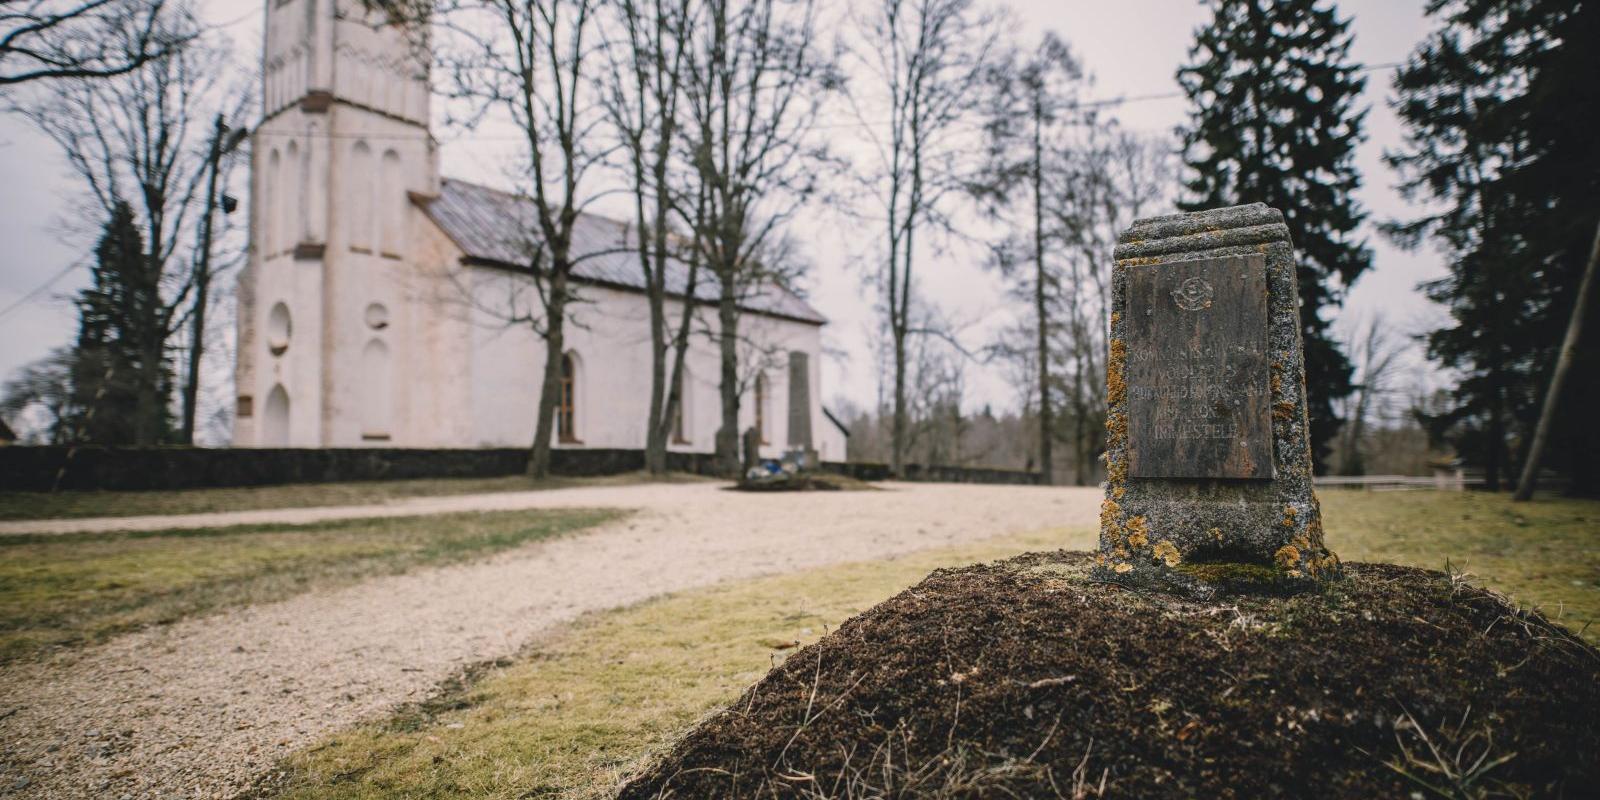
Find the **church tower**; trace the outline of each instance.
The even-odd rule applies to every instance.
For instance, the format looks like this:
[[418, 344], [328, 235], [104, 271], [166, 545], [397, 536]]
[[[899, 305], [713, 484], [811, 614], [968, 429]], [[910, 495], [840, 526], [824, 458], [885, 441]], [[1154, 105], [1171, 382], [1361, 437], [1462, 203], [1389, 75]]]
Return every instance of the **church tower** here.
[[438, 194], [437, 152], [429, 131], [429, 89], [426, 57], [402, 28], [385, 24], [381, 14], [367, 14], [355, 0], [265, 0], [263, 117], [252, 138], [249, 265], [240, 277], [235, 445], [267, 447], [384, 446], [392, 442], [395, 416], [403, 410], [404, 362], [404, 278], [413, 260], [414, 197]]

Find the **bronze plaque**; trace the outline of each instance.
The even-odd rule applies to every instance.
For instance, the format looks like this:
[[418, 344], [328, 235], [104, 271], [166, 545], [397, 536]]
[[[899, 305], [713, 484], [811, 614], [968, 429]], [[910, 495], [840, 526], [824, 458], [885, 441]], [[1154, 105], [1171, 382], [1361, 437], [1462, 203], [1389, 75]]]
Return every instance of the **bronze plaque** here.
[[1132, 477], [1272, 479], [1273, 473], [1270, 404], [1266, 267], [1264, 255], [1250, 255], [1128, 267], [1124, 338], [1130, 467]]

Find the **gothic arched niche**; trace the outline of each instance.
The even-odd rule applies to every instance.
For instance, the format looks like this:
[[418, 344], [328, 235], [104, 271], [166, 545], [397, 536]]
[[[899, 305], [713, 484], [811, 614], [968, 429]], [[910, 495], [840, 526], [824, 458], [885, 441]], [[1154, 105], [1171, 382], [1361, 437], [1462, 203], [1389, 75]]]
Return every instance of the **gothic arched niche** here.
[[280, 301], [270, 308], [267, 320], [266, 333], [266, 342], [272, 355], [280, 356], [287, 350], [292, 332], [292, 320], [287, 305]]
[[361, 363], [361, 399], [362, 439], [370, 441], [385, 441], [390, 438], [392, 421], [392, 404], [390, 354], [388, 346], [380, 339], [374, 338], [363, 349]]
[[342, 207], [349, 210], [350, 234], [350, 246], [353, 251], [371, 253], [373, 231], [371, 186], [370, 178], [373, 174], [374, 159], [371, 147], [363, 140], [355, 143], [352, 149], [351, 167]]
[[262, 417], [260, 442], [263, 446], [274, 447], [286, 447], [289, 440], [289, 420], [290, 402], [288, 394], [280, 383], [268, 393]]
[[[263, 257], [270, 257], [276, 254], [279, 249], [275, 202], [268, 202], [261, 212]], [[263, 190], [263, 194], [275, 200], [275, 193], [283, 190], [274, 184], [280, 177], [280, 157], [278, 149], [273, 147], [268, 155]]]
[[397, 258], [402, 254], [401, 239], [402, 224], [401, 215], [404, 211], [405, 201], [401, 171], [401, 158], [394, 149], [388, 149], [382, 156], [379, 186], [379, 195], [375, 204], [380, 218], [379, 251], [382, 255]]
[[297, 142], [291, 139], [286, 146], [278, 189], [278, 228], [282, 240], [280, 250], [292, 250], [299, 241], [301, 230], [300, 221], [303, 204], [298, 201], [300, 189], [300, 152]]

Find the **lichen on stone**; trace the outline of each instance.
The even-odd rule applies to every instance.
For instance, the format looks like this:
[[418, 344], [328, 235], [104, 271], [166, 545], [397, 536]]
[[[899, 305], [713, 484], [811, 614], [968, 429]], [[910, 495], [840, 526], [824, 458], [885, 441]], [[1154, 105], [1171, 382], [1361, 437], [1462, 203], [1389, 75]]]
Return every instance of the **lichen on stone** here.
[[1112, 339], [1109, 343], [1109, 355], [1107, 367], [1107, 399], [1108, 407], [1117, 407], [1122, 405], [1126, 397], [1125, 364], [1126, 352], [1125, 343], [1120, 339]]
[[1281, 568], [1288, 569], [1300, 563], [1301, 555], [1299, 549], [1291, 544], [1279, 548], [1274, 555], [1274, 561]]
[[1148, 543], [1149, 530], [1147, 518], [1141, 515], [1128, 519], [1124, 527], [1126, 532], [1128, 544], [1135, 549], [1143, 549]]
[[1177, 547], [1172, 544], [1169, 540], [1162, 540], [1156, 544], [1152, 550], [1152, 554], [1157, 558], [1164, 562], [1166, 566], [1170, 568], [1177, 567], [1180, 563], [1182, 559]]

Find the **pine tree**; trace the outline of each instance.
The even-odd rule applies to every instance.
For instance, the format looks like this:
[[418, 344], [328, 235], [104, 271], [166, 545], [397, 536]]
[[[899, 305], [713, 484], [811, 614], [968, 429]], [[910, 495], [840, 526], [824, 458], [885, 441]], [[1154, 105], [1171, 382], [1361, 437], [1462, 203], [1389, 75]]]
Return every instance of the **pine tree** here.
[[1183, 130], [1183, 160], [1191, 175], [1184, 181], [1188, 197], [1178, 205], [1186, 211], [1260, 201], [1283, 211], [1299, 260], [1297, 269], [1313, 457], [1319, 473], [1324, 470], [1332, 439], [1340, 426], [1332, 402], [1352, 392], [1352, 366], [1332, 336], [1323, 310], [1341, 304], [1345, 291], [1372, 264], [1369, 248], [1352, 236], [1366, 215], [1352, 196], [1361, 183], [1352, 156], [1363, 135], [1365, 109], [1354, 108], [1365, 82], [1347, 56], [1352, 38], [1332, 3], [1319, 6], [1318, 0], [1215, 0], [1212, 23], [1197, 30], [1189, 64], [1179, 69], [1177, 78], [1193, 105], [1190, 128]]
[[[1386, 156], [1403, 178], [1401, 189], [1409, 199], [1429, 199], [1439, 212], [1384, 226], [1399, 243], [1414, 247], [1430, 237], [1449, 257], [1449, 276], [1423, 285], [1430, 298], [1448, 308], [1452, 322], [1427, 336], [1429, 356], [1464, 377], [1452, 394], [1453, 406], [1431, 419], [1437, 429], [1450, 429], [1461, 455], [1482, 465], [1490, 489], [1513, 477], [1532, 428], [1576, 297], [1576, 289], [1600, 213], [1600, 48], [1600, 6], [1575, 0], [1435, 0], [1427, 9], [1440, 25], [1418, 48], [1395, 78], [1396, 108], [1407, 130], [1406, 146]], [[1600, 492], [1594, 454], [1600, 451], [1600, 427], [1591, 410], [1600, 405], [1600, 333], [1591, 325], [1578, 349], [1578, 359], [1559, 406], [1546, 465], [1570, 473], [1575, 491]]]
[[69, 426], [75, 440], [108, 445], [153, 444], [171, 437], [172, 417], [168, 401], [172, 390], [172, 369], [165, 350], [163, 306], [159, 282], [151, 266], [132, 209], [126, 202], [117, 202], [98, 242], [91, 286], [82, 291], [78, 300], [80, 327], [73, 368], [73, 418]]

